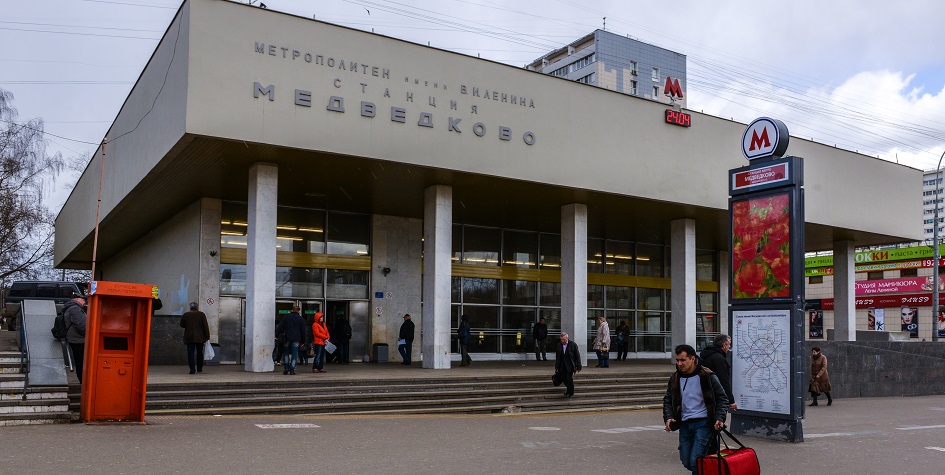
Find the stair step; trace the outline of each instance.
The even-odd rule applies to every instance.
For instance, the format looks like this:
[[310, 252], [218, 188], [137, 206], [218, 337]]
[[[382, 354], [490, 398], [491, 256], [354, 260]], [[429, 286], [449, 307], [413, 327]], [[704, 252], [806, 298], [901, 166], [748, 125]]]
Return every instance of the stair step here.
[[73, 413], [68, 411], [60, 412], [38, 413], [32, 413], [26, 414], [22, 413], [6, 414], [0, 414], [0, 426], [26, 425], [37, 424], [64, 423], [70, 423], [73, 419]]

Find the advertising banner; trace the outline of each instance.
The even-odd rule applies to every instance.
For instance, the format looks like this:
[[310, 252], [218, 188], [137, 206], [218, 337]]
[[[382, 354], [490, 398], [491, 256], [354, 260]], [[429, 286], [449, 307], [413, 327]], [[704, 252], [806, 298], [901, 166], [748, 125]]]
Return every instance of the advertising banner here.
[[823, 310], [808, 310], [809, 330], [809, 338], [814, 339], [823, 339]]
[[[854, 261], [857, 266], [881, 262], [924, 259], [931, 259], [934, 255], [934, 249], [930, 246], [913, 246], [915, 247], [899, 248], [883, 250], [862, 251], [854, 253]], [[833, 267], [833, 255], [829, 256], [817, 256], [805, 258], [805, 268], [828, 267]], [[945, 255], [945, 245], [940, 245], [940, 256]]]
[[945, 338], [945, 308], [940, 307], [937, 319], [937, 329], [939, 338]]
[[885, 331], [884, 318], [884, 309], [880, 308], [871, 308], [868, 310], [867, 321], [867, 330], [876, 331]]
[[913, 307], [903, 306], [901, 309], [901, 331], [910, 331], [910, 338], [918, 338], [918, 307]]
[[[857, 296], [893, 293], [928, 291], [932, 291], [935, 281], [934, 276], [929, 276], [925, 277], [909, 277], [905, 278], [862, 281], [855, 282], [855, 295]], [[945, 291], [945, 278], [940, 276], [938, 286], [940, 291]]]
[[791, 193], [778, 193], [767, 196], [732, 201], [732, 261], [733, 265], [732, 296], [734, 301], [741, 299], [763, 299], [782, 298], [787, 299], [791, 297]]

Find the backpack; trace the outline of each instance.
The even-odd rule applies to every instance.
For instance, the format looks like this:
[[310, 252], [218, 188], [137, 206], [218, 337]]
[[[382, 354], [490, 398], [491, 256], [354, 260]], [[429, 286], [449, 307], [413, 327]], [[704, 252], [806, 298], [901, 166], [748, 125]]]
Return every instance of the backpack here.
[[71, 325], [66, 325], [64, 314], [58, 312], [54, 321], [54, 325], [51, 329], [52, 336], [57, 339], [62, 339], [66, 337], [68, 330]]

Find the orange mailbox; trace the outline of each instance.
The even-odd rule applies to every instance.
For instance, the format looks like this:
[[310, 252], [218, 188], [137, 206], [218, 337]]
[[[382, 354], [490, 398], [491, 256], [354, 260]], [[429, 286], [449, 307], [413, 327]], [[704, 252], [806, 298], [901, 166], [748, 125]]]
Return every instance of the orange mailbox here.
[[92, 281], [89, 292], [89, 308], [86, 329], [84, 368], [81, 403], [81, 417], [84, 422], [121, 421], [144, 423], [152, 298], [153, 285], [116, 282]]

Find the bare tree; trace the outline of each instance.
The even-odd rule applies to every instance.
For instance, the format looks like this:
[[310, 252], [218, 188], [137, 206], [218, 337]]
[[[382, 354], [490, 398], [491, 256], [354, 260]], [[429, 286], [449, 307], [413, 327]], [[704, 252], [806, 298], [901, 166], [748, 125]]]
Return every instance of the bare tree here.
[[34, 278], [45, 271], [52, 260], [53, 244], [53, 215], [43, 203], [44, 190], [63, 169], [64, 163], [60, 153], [49, 155], [46, 150], [43, 119], [36, 118], [25, 122], [16, 122], [17, 112], [12, 106], [13, 94], [0, 88], [0, 280]]

